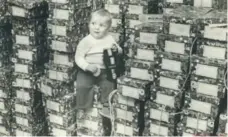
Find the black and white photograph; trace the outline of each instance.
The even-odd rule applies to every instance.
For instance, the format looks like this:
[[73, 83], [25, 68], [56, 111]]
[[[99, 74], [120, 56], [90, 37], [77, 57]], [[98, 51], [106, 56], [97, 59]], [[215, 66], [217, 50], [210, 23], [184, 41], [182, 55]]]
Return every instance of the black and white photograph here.
[[0, 136], [70, 136], [93, 136], [187, 136], [191, 137], [200, 136], [215, 136], [224, 137], [228, 136], [228, 130], [227, 91], [228, 87], [227, 76], [227, 53], [228, 29], [227, 8], [228, 4], [227, 0], [0, 0]]

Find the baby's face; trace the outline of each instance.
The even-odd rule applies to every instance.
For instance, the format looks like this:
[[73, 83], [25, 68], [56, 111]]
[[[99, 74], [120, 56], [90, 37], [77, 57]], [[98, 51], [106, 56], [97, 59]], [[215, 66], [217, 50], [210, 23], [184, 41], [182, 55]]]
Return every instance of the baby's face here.
[[94, 38], [99, 39], [103, 38], [108, 32], [110, 25], [108, 22], [108, 17], [103, 17], [99, 15], [93, 15], [90, 22], [89, 27], [90, 33]]

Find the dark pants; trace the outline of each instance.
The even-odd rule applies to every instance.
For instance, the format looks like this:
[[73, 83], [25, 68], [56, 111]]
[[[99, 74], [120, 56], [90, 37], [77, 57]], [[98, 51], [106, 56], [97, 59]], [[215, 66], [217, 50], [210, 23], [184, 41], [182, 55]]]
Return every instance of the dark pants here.
[[108, 99], [109, 95], [114, 89], [114, 83], [106, 79], [107, 75], [105, 71], [106, 70], [101, 70], [101, 72], [100, 76], [96, 77], [94, 77], [91, 73], [80, 70], [79, 71], [77, 75], [77, 94], [76, 92], [77, 103], [76, 108], [78, 109], [82, 109], [93, 108], [94, 94], [93, 86], [96, 85], [100, 88], [101, 98], [100, 100], [102, 104], [104, 104], [108, 103]]

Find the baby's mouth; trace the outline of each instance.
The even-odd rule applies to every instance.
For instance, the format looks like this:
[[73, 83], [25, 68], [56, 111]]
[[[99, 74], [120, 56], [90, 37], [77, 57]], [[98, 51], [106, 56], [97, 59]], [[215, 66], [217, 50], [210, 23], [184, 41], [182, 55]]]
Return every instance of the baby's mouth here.
[[94, 31], [94, 33], [99, 34], [99, 32], [98, 31]]

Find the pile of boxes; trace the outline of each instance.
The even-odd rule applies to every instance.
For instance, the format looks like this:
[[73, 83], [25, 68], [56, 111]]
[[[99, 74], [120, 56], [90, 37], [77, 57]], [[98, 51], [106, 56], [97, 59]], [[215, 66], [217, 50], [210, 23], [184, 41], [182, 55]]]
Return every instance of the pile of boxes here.
[[204, 21], [202, 24], [203, 28], [202, 35], [198, 40], [196, 45], [197, 47], [195, 55], [191, 56], [191, 67], [192, 73], [190, 79], [190, 89], [186, 93], [185, 99], [186, 101], [185, 107], [186, 111], [185, 115], [183, 119], [186, 123], [184, 131], [191, 134], [208, 135], [214, 135], [214, 131], [216, 120], [219, 114], [219, 104], [221, 99], [224, 98], [226, 88], [224, 82], [225, 84], [225, 75], [227, 63], [226, 61], [227, 55], [227, 35], [226, 28], [218, 26], [212, 26], [215, 24], [226, 24], [226, 19], [225, 12], [221, 12], [216, 10], [214, 10], [204, 15]]
[[49, 130], [49, 135], [58, 136], [75, 136], [77, 132], [76, 109], [75, 111], [76, 101], [76, 77], [77, 69], [75, 65], [75, 58], [74, 58], [76, 47], [79, 41], [88, 34], [88, 20], [92, 9], [90, 1], [80, 1], [71, 0], [67, 1], [57, 0], [49, 0], [49, 18], [47, 19], [48, 33], [48, 41], [49, 61], [45, 65], [45, 75], [40, 80], [40, 88], [44, 96], [43, 101], [45, 105]]
[[157, 35], [161, 30], [162, 23], [158, 24], [154, 26], [148, 23], [142, 23], [146, 20], [148, 20], [148, 16], [144, 15], [149, 13], [148, 9], [149, 5], [149, 1], [125, 1], [124, 6], [126, 12], [124, 16], [124, 34], [129, 37], [125, 41], [125, 51], [128, 55], [125, 66], [125, 75], [117, 80], [117, 86], [118, 94], [115, 98], [116, 102], [114, 106], [115, 106], [115, 131], [116, 135], [138, 136], [142, 134], [143, 127], [144, 121], [143, 109], [144, 109], [143, 103], [148, 99], [150, 90], [150, 86], [154, 78], [154, 68], [155, 64], [154, 59], [154, 51], [157, 44]]
[[12, 127], [13, 133], [11, 135], [20, 136], [27, 135], [25, 136], [38, 135], [45, 135], [45, 118], [44, 111], [42, 103], [42, 96], [38, 89], [37, 84], [39, 77], [44, 71], [44, 64], [47, 59], [45, 55], [47, 43], [46, 38], [46, 19], [48, 15], [48, 6], [47, 2], [39, 0], [31, 1], [19, 1], [9, 0], [8, 2], [9, 6], [8, 9], [11, 16], [12, 26], [12, 34], [13, 44], [12, 59], [13, 72], [11, 78], [12, 82], [12, 86], [11, 91], [13, 95], [12, 102], [13, 107], [12, 122]]
[[9, 17], [5, 15], [6, 11], [6, 8], [5, 1], [2, 1], [0, 4], [0, 50], [1, 48], [0, 55], [0, 72], [1, 70], [0, 79], [0, 83], [1, 81], [0, 88], [0, 135], [5, 136], [10, 136], [12, 132], [11, 124], [12, 124], [11, 118], [12, 114], [12, 107], [13, 109], [12, 102], [12, 95], [11, 90], [12, 84], [10, 80], [12, 71], [10, 64], [10, 58], [12, 47], [11, 23]]

